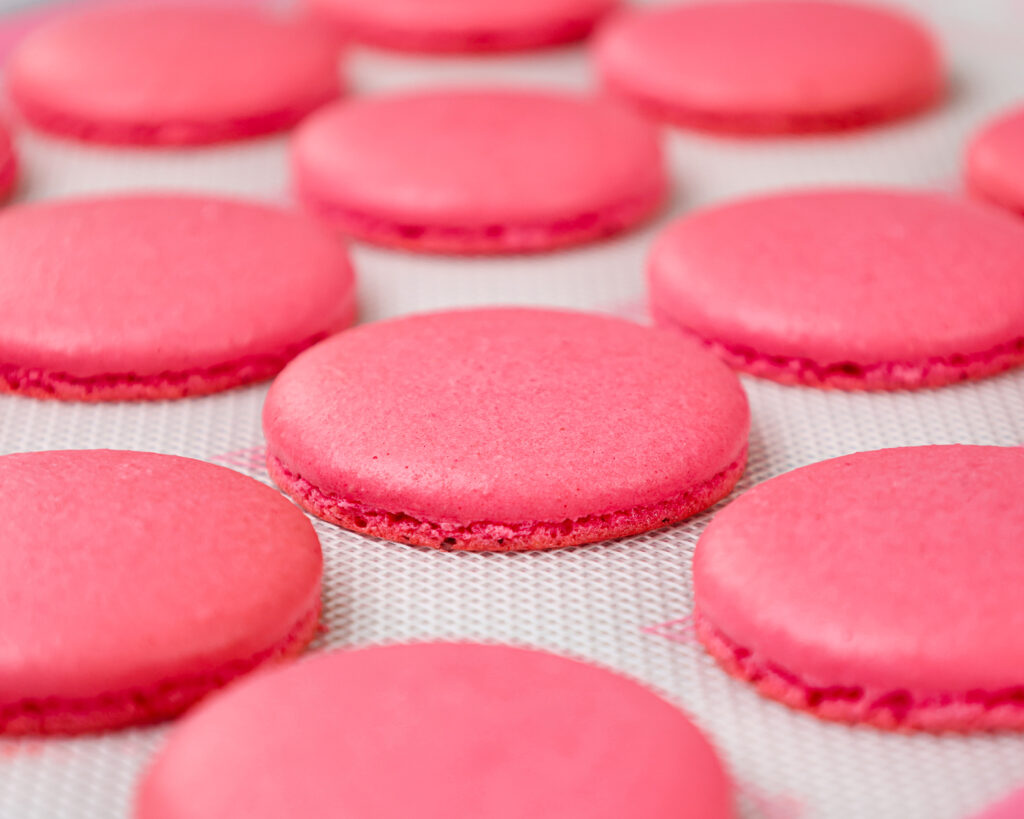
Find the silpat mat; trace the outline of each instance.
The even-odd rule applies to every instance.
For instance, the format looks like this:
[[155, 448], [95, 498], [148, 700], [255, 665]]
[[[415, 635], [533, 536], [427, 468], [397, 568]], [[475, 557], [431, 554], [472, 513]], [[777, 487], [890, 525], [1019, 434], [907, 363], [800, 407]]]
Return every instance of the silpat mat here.
[[[313, 650], [427, 638], [467, 638], [525, 644], [583, 657], [647, 681], [693, 715], [721, 749], [739, 785], [741, 815], [747, 819], [917, 819], [960, 819], [1024, 780], [1024, 735], [902, 736], [823, 723], [761, 699], [746, 685], [729, 679], [698, 647], [690, 630], [690, 562], [694, 544], [710, 514], [685, 524], [625, 541], [539, 554], [453, 554], [422, 550], [361, 537], [318, 522], [326, 563], [324, 632]], [[678, 194], [666, 217], [639, 233], [579, 250], [542, 256], [494, 260], [425, 258], [361, 247], [353, 249], [360, 277], [363, 322], [408, 312], [479, 303], [542, 304], [608, 311], [643, 321], [643, 263], [651, 238], [672, 214], [745, 192], [816, 183], [896, 184], [956, 188], [964, 139], [981, 120], [1024, 94], [1024, 4], [1008, 0], [964, 0], [930, 9], [921, 1], [917, 11], [930, 17], [946, 45], [953, 73], [953, 96], [941, 110], [915, 120], [867, 132], [823, 139], [743, 141], [674, 134], [670, 143]], [[797, 466], [854, 451], [899, 445], [954, 442], [1013, 445], [1024, 443], [1024, 376], [1024, 370], [975, 384], [913, 394], [831, 394], [744, 379], [753, 408], [752, 451], [741, 490]], [[0, 397], [0, 452], [56, 448], [114, 447], [176, 453], [218, 462], [264, 480], [260, 415], [265, 385], [206, 398], [151, 404], [78, 405]], [[181, 152], [111, 151], [47, 139], [21, 129], [17, 135], [26, 171], [20, 199], [42, 199], [91, 191], [159, 187], [213, 190], [282, 202], [288, 197], [284, 139], [275, 138], [230, 147]], [[129, 816], [134, 779], [167, 730], [161, 727], [77, 739], [0, 741], [0, 817], [24, 819], [117, 819]], [[431, 82], [502, 81], [586, 88], [590, 81], [582, 51], [570, 49], [530, 56], [438, 61], [356, 54], [350, 65], [355, 89], [372, 92]], [[54, 518], [53, 537], [60, 538], [60, 514]]]

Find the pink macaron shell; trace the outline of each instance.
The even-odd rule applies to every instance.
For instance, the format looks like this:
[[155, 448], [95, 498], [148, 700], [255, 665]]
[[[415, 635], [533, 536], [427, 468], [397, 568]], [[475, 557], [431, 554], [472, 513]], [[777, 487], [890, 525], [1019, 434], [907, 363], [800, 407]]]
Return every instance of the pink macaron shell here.
[[1017, 108], [987, 125], [974, 137], [968, 148], [966, 160], [966, 185], [973, 195], [1024, 216], [1024, 108]]
[[448, 819], [454, 814], [491, 819], [556, 816], [571, 819], [619, 819], [623, 817], [728, 819], [734, 816], [730, 782], [709, 743], [683, 714], [639, 684], [599, 668], [546, 653], [501, 646], [432, 643], [369, 648], [316, 657], [291, 668], [260, 675], [201, 706], [177, 726], [143, 778], [135, 804], [135, 819], [218, 819], [228, 816], [268, 819], [297, 814], [310, 819], [344, 816], [383, 819]]
[[202, 695], [254, 667], [298, 653], [316, 632], [322, 559], [316, 535], [305, 516], [276, 492], [241, 474], [197, 460], [147, 453], [98, 450], [24, 453], [0, 457], [0, 500], [3, 508], [0, 547], [4, 569], [0, 597], [0, 731], [4, 733], [60, 733], [96, 730], [162, 719], [182, 711]]
[[735, 375], [697, 345], [671, 334], [604, 316], [532, 309], [482, 309], [420, 315], [356, 328], [301, 355], [274, 382], [264, 408], [264, 426], [272, 475], [307, 508], [347, 527], [419, 545], [474, 549], [528, 549], [587, 542], [654, 529], [688, 516], [726, 495], [743, 471], [749, 415], [746, 399]]
[[6, 127], [0, 124], [0, 200], [7, 198], [12, 194], [17, 185], [19, 169], [19, 161], [12, 138]]
[[1020, 538], [1024, 523], [1024, 449], [1018, 447], [930, 446], [865, 452], [821, 462], [772, 479], [741, 496], [714, 519], [697, 545], [694, 567], [695, 604], [700, 638], [729, 671], [755, 683], [763, 693], [826, 718], [898, 729], [959, 730], [1024, 727], [1024, 615], [1018, 596], [1024, 577]]
[[633, 113], [612, 102], [538, 90], [451, 90], [410, 92], [343, 103], [325, 108], [301, 126], [292, 144], [293, 181], [300, 199], [311, 209], [353, 236], [373, 242], [435, 252], [497, 253], [547, 249], [619, 232], [651, 214], [665, 198], [667, 179], [657, 131]]
[[576, 41], [588, 35], [601, 18], [617, 5], [618, 0], [433, 0], [427, 4], [419, 0], [379, 0], [371, 4], [359, 0], [305, 0], [304, 6], [313, 17], [335, 27], [342, 36], [363, 44], [392, 50], [429, 53], [479, 53], [523, 50]]
[[354, 316], [354, 277], [343, 245], [311, 220], [276, 208], [204, 196], [144, 194], [67, 200], [10, 208], [0, 214], [0, 244], [5, 248], [0, 268], [0, 389], [38, 396], [90, 400], [175, 397], [213, 391], [273, 375], [300, 350], [350, 324]]
[[31, 124], [43, 130], [83, 140], [119, 144], [154, 145], [192, 145], [244, 138], [286, 129], [341, 92], [336, 39], [308, 23], [277, 19], [259, 11], [193, 3], [161, 3], [144, 5], [122, 4], [74, 10], [45, 23], [22, 40], [7, 60], [6, 83], [14, 103]]
[[650, 304], [659, 322], [705, 341], [737, 368], [783, 382], [846, 389], [893, 389], [940, 385], [1000, 372], [1024, 360], [1024, 224], [996, 209], [941, 194], [888, 190], [853, 189], [808, 191], [761, 196], [697, 212], [673, 224], [658, 241], [649, 260]]
[[626, 10], [612, 18], [600, 31], [593, 46], [597, 67], [605, 87], [655, 116], [687, 127], [745, 133], [777, 133], [836, 130], [864, 125], [910, 113], [934, 102], [941, 95], [944, 84], [940, 54], [930, 35], [918, 23], [896, 11], [874, 5], [824, 0], [727, 0], [723, 2], [676, 3], [654, 8]]
[[973, 819], [1024, 819], [1024, 788], [1014, 791], [1014, 792], [973, 816]]

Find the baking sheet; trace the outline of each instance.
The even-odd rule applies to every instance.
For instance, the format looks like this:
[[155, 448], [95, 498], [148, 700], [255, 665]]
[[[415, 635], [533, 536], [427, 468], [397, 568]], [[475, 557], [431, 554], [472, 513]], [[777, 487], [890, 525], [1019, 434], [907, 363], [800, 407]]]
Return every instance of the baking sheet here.
[[[738, 783], [741, 814], [745, 819], [961, 819], [1024, 780], [1024, 735], [901, 736], [825, 723], [762, 699], [749, 687], [725, 676], [695, 643], [688, 618], [691, 608], [690, 564], [694, 542], [711, 516], [707, 513], [681, 526], [617, 542], [538, 554], [451, 554], [371, 540], [316, 521], [325, 555], [324, 620], [328, 630], [314, 643], [313, 651], [415, 639], [464, 638], [526, 644], [586, 658], [645, 680], [689, 712], [716, 742]], [[491, 259], [425, 257], [354, 246], [364, 322], [416, 311], [475, 304], [533, 304], [601, 310], [645, 321], [643, 263], [652, 237], [668, 219], [696, 206], [755, 191], [822, 183], [894, 184], [958, 190], [960, 157], [966, 136], [987, 116], [1024, 97], [1024, 3], [1012, 0], [911, 3], [932, 21], [947, 50], [955, 87], [948, 105], [928, 115], [882, 128], [827, 138], [734, 140], [675, 133], [667, 136], [678, 193], [662, 219], [621, 239], [550, 255]], [[739, 491], [800, 465], [859, 450], [926, 443], [1024, 444], [1024, 370], [974, 384], [916, 393], [865, 395], [820, 392], [743, 378], [754, 410], [750, 464]], [[229, 466], [264, 480], [260, 412], [266, 385], [204, 398], [147, 404], [83, 405], [0, 397], [0, 452], [58, 448], [114, 447], [182, 454]], [[43, 137], [21, 128], [16, 134], [25, 172], [20, 201], [104, 191], [163, 188], [214, 191], [276, 202], [288, 201], [285, 138], [270, 138], [231, 146], [185, 151], [107, 150]], [[135, 778], [167, 730], [158, 727], [73, 739], [0, 740], [0, 817], [7, 819], [128, 819]], [[588, 89], [592, 83], [582, 49], [568, 48], [532, 55], [480, 59], [419, 59], [358, 52], [348, 70], [355, 89], [366, 94], [435, 83], [497, 82]]]

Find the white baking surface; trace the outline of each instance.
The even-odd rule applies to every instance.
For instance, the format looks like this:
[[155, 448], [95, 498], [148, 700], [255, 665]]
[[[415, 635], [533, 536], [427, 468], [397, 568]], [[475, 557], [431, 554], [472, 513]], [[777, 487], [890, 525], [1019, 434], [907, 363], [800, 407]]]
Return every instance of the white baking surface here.
[[[542, 554], [448, 554], [367, 539], [317, 521], [326, 560], [324, 621], [329, 629], [313, 650], [425, 638], [467, 638], [528, 644], [587, 658], [645, 680], [689, 712], [718, 745], [738, 784], [740, 815], [746, 819], [961, 819], [1024, 780], [1024, 735], [904, 736], [828, 724], [759, 698], [750, 687], [727, 678], [694, 642], [686, 618], [692, 605], [689, 569], [694, 542], [711, 515], [705, 514], [686, 524], [628, 540]], [[939, 110], [913, 120], [855, 134], [822, 138], [734, 140], [677, 134], [668, 136], [677, 194], [664, 219], [624, 238], [562, 253], [492, 260], [425, 257], [356, 246], [363, 321], [456, 305], [518, 303], [602, 310], [643, 319], [643, 262], [652, 237], [666, 220], [696, 206], [752, 191], [819, 183], [896, 184], [956, 189], [964, 139], [988, 116], [1024, 96], [1024, 1], [989, 0], [919, 3], [915, 7], [932, 21], [947, 50], [955, 86], [951, 100]], [[1011, 445], [1024, 443], [1024, 370], [971, 385], [914, 393], [863, 395], [821, 392], [744, 379], [753, 409], [751, 461], [739, 491], [797, 466], [855, 451], [888, 446], [952, 442]], [[225, 464], [262, 479], [260, 413], [266, 385], [209, 397], [172, 402], [89, 406], [0, 397], [0, 452], [58, 448], [112, 447], [177, 453]], [[286, 140], [278, 137], [228, 147], [185, 151], [113, 151], [45, 138], [21, 128], [16, 135], [25, 170], [19, 200], [37, 200], [92, 192], [159, 187], [223, 192], [278, 202], [287, 200]], [[158, 727], [83, 738], [0, 740], [0, 817], [4, 819], [127, 819], [136, 777], [167, 731]], [[430, 60], [357, 53], [349, 71], [355, 89], [370, 93], [438, 82], [504, 82], [587, 89], [592, 83], [582, 49], [567, 49], [529, 56]], [[53, 537], [60, 539], [60, 514], [54, 518]]]

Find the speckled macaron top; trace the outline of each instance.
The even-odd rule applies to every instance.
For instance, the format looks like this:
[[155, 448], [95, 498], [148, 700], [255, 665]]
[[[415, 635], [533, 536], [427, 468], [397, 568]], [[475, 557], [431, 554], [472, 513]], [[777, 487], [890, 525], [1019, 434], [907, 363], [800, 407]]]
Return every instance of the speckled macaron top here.
[[657, 130], [633, 112], [614, 102], [548, 90], [481, 88], [422, 90], [339, 103], [316, 114], [297, 131], [292, 148], [293, 181], [300, 200], [311, 210], [359, 239], [413, 250], [455, 253], [501, 253], [545, 250], [594, 239], [621, 231], [650, 215], [663, 201], [668, 184]]
[[278, 493], [235, 471], [192, 459], [141, 452], [90, 450], [22, 453], [0, 456], [0, 622], [0, 733], [76, 733], [150, 722], [176, 715], [211, 690], [259, 666], [299, 653], [317, 630], [321, 566], [318, 538], [305, 516]]
[[600, 31], [594, 43], [595, 62], [605, 87], [653, 116], [684, 126], [715, 131], [756, 134], [838, 130], [865, 125], [911, 113], [937, 101], [944, 88], [943, 68], [937, 45], [925, 27], [899, 11], [879, 5], [830, 0], [726, 0], [722, 2], [691, 2], [632, 8], [615, 15]]
[[1024, 530], [1024, 447], [925, 446], [863, 452], [807, 466], [772, 479], [747, 492], [716, 516], [697, 544], [694, 567], [695, 605], [700, 638], [729, 671], [756, 684], [763, 693], [826, 718], [896, 729], [962, 730], [1024, 727], [1024, 613], [1018, 597], [1024, 578], [1021, 534]]
[[649, 259], [651, 308], [659, 322], [702, 340], [738, 368], [787, 383], [850, 389], [890, 389], [936, 386], [997, 373], [1024, 360], [1024, 223], [998, 210], [944, 194], [891, 189], [823, 189], [761, 195], [694, 212], [671, 225], [658, 240]]
[[335, 38], [310, 23], [281, 19], [253, 9], [219, 7], [216, 3], [111, 3], [68, 11], [47, 21], [18, 44], [5, 66], [7, 88], [17, 108], [35, 127], [64, 136], [95, 142], [141, 145], [187, 145], [226, 141], [286, 129], [340, 93], [339, 52]]
[[419, 315], [363, 326], [313, 348], [290, 365], [272, 385], [263, 414], [272, 475], [308, 508], [349, 528], [420, 545], [484, 549], [537, 548], [619, 537], [672, 523], [714, 502], [729, 491], [744, 467], [748, 424], [747, 401], [736, 377], [713, 356], [678, 336], [605, 316], [539, 309], [479, 309]]
[[549, 654], [504, 646], [430, 643], [381, 647], [331, 653], [242, 684], [190, 714], [175, 728], [142, 781], [135, 804], [135, 819], [222, 819], [225, 815], [273, 819], [299, 811], [307, 819], [343, 816], [405, 819], [412, 812], [423, 819], [448, 819], [454, 814], [491, 819], [556, 816], [568, 819], [619, 819], [623, 817], [729, 819], [734, 816], [730, 781], [710, 744], [682, 713], [637, 683], [601, 669]]
[[355, 282], [345, 249], [335, 236], [307, 218], [277, 208], [214, 197], [177, 194], [134, 194], [54, 201], [9, 208], [0, 212], [0, 313], [0, 390], [35, 396], [79, 400], [170, 398], [211, 392], [271, 376], [302, 349], [350, 324], [355, 314]]

